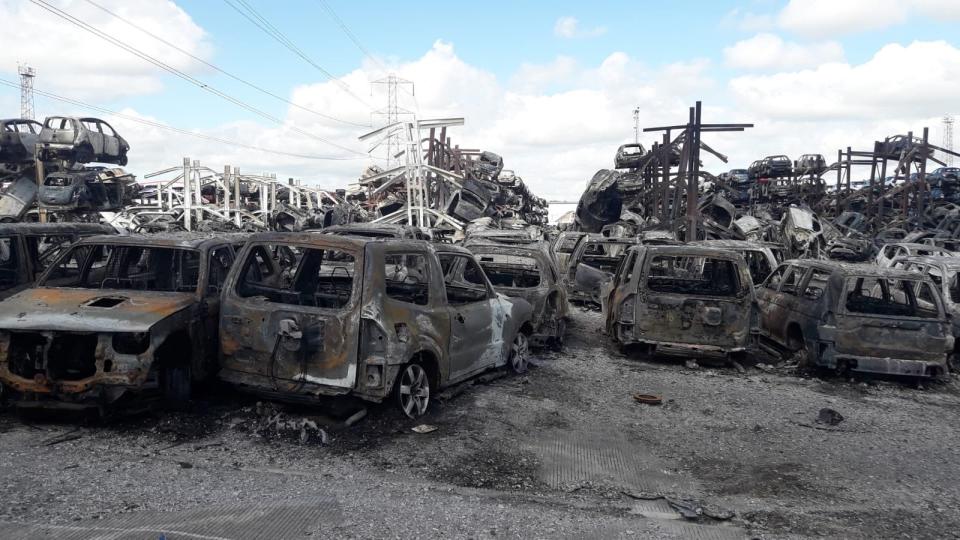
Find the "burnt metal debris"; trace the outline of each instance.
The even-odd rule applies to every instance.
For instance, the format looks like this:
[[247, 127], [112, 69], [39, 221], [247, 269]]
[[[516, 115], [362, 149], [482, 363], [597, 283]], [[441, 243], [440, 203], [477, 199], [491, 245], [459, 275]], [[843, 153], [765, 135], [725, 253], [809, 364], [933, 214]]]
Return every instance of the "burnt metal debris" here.
[[[547, 224], [547, 206], [497, 152], [459, 147], [448, 133], [462, 118], [397, 121], [360, 137], [372, 150], [385, 143], [397, 150], [383, 166], [370, 166], [345, 189], [323, 189], [271, 174], [251, 174], [234, 166], [212, 167], [190, 158], [137, 179], [123, 169], [131, 146], [108, 124], [96, 118], [51, 117], [43, 121], [0, 120], [0, 298], [0, 382], [19, 407], [110, 408], [153, 398], [175, 405], [188, 400], [196, 382], [213, 378], [271, 399], [308, 403], [333, 396], [394, 403], [409, 418], [425, 415], [439, 390], [500, 366], [523, 374], [532, 354], [563, 347], [571, 304], [603, 311], [603, 332], [626, 350], [655, 355], [712, 358], [739, 367], [772, 354], [801, 368], [940, 379], [956, 368], [960, 276], [960, 172], [935, 159], [936, 151], [957, 155], [929, 143], [929, 131], [890, 136], [868, 150], [839, 149], [834, 163], [818, 153], [767, 156], [716, 175], [703, 169], [703, 156], [728, 159], [704, 139], [714, 132], [744, 131], [751, 123], [704, 123], [698, 101], [683, 124], [645, 128], [661, 137], [648, 146], [637, 142], [616, 148], [613, 167], [593, 174], [571, 220]], [[854, 181], [854, 172], [869, 167], [868, 179]]]

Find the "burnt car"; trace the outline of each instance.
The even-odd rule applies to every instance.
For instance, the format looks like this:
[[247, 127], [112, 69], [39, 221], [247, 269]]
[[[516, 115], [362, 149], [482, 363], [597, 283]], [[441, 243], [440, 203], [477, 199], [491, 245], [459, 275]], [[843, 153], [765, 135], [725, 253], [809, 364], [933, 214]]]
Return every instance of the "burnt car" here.
[[764, 163], [763, 160], [756, 160], [749, 165], [747, 169], [748, 173], [748, 177], [752, 180], [756, 180], [764, 176], [764, 172], [763, 167]]
[[868, 265], [809, 260], [789, 260], [782, 264], [757, 291], [760, 313], [761, 337], [777, 347], [794, 354], [801, 369], [821, 367], [835, 370], [923, 377], [937, 377], [946, 373], [947, 357], [954, 349], [954, 339], [940, 293], [932, 281], [917, 273]]
[[261, 233], [251, 238], [226, 282], [221, 313], [221, 379], [241, 389], [277, 399], [315, 403], [318, 396], [352, 396], [375, 403], [391, 399], [409, 417], [425, 415], [435, 390], [504, 364], [519, 372], [525, 370], [532, 325], [530, 303], [496, 293], [473, 254], [462, 248], [410, 240], [390, 240], [305, 233]]
[[559, 350], [564, 342], [568, 309], [566, 290], [560, 280], [561, 275], [548, 250], [539, 247], [509, 246], [490, 244], [474, 244], [469, 246], [496, 291], [512, 298], [520, 298], [530, 303], [533, 308], [532, 323], [534, 332], [529, 336], [531, 347], [549, 347]]
[[20, 221], [24, 218], [33, 206], [36, 200], [38, 191], [37, 183], [32, 174], [20, 174], [0, 191], [0, 223], [7, 223]]
[[697, 246], [709, 247], [737, 252], [743, 257], [747, 264], [747, 268], [751, 277], [751, 282], [755, 285], [762, 283], [779, 264], [775, 251], [777, 246], [761, 242], [734, 240], [706, 240], [690, 243], [690, 245]]
[[85, 223], [10, 223], [0, 225], [0, 301], [32, 285], [38, 276], [68, 247], [81, 238], [98, 235], [114, 234], [116, 230], [109, 226]]
[[49, 211], [113, 211], [121, 209], [125, 202], [129, 201], [133, 195], [132, 188], [135, 184], [135, 176], [119, 168], [94, 167], [77, 170], [64, 170], [48, 174], [39, 190], [38, 202], [40, 207]]
[[597, 234], [588, 234], [581, 237], [568, 259], [565, 280], [570, 302], [600, 306], [602, 286], [610, 280], [630, 246], [637, 244], [637, 238], [610, 238]]
[[35, 146], [43, 125], [33, 120], [25, 119], [2, 119], [0, 123], [0, 163], [20, 163], [33, 161], [35, 154]]
[[80, 240], [64, 253], [40, 278], [35, 286], [2, 301], [0, 312], [0, 383], [13, 392], [18, 408], [95, 408], [103, 411], [123, 398], [161, 398], [171, 405], [180, 405], [191, 398], [192, 384], [216, 373], [220, 291], [234, 258], [234, 245], [243, 243], [244, 235], [202, 235], [196, 233], [175, 235], [96, 236]]
[[955, 256], [954, 253], [938, 247], [927, 244], [907, 242], [897, 242], [884, 245], [877, 254], [875, 262], [879, 267], [889, 267], [896, 258], [910, 256], [927, 256], [950, 257]]
[[[944, 306], [950, 317], [952, 325], [952, 333], [955, 338], [960, 334], [960, 280], [957, 275], [960, 270], [960, 258], [952, 257], [922, 256], [907, 256], [898, 258], [893, 261], [892, 268], [920, 273], [931, 280], [940, 291]], [[950, 364], [953, 371], [960, 370], [960, 350], [955, 340], [953, 352], [950, 357]]]
[[792, 162], [789, 157], [783, 155], [767, 156], [762, 161], [762, 176], [774, 178], [781, 177], [789, 177], [792, 173]]
[[557, 238], [553, 245], [553, 252], [557, 263], [557, 267], [561, 269], [566, 269], [568, 260], [576, 245], [578, 240], [587, 233], [576, 231], [563, 231]]
[[621, 145], [618, 149], [615, 158], [615, 168], [618, 169], [638, 168], [646, 152], [643, 146], [638, 143]]
[[495, 153], [483, 150], [480, 154], [474, 166], [475, 173], [478, 179], [491, 182], [496, 181], [500, 173], [503, 169], [503, 160], [501, 156]]
[[43, 161], [61, 160], [78, 163], [99, 162], [117, 164], [124, 167], [128, 161], [127, 154], [130, 148], [129, 144], [105, 121], [96, 118], [56, 117], [46, 117], [37, 143], [39, 156]]
[[741, 356], [753, 347], [757, 330], [757, 308], [750, 276], [746, 262], [740, 254], [730, 250], [696, 246], [638, 246], [630, 249], [606, 293], [604, 304], [604, 316], [607, 333], [622, 347], [640, 344], [650, 355], [683, 356], [694, 355], [709, 358], [728, 358]]
[[876, 152], [879, 156], [888, 159], [899, 160], [904, 157], [913, 152], [911, 161], [920, 161], [932, 157], [933, 151], [931, 148], [927, 148], [926, 153], [921, 150], [923, 142], [921, 138], [915, 137], [911, 138], [906, 135], [901, 134], [886, 138], [883, 142], [877, 143]]
[[827, 164], [823, 155], [819, 154], [804, 154], [794, 163], [794, 168], [797, 173], [803, 175], [819, 175], [827, 169]]

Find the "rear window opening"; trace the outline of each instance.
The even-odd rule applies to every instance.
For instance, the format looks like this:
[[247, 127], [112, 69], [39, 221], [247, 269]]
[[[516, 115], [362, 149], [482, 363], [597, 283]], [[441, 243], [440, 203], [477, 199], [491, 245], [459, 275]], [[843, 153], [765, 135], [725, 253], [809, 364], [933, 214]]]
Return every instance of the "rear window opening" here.
[[340, 309], [349, 305], [353, 296], [356, 258], [352, 254], [335, 249], [309, 248], [280, 244], [261, 244], [253, 247], [244, 263], [236, 288], [237, 294], [243, 298], [257, 298], [268, 302], [331, 309]]
[[72, 179], [68, 177], [49, 175], [44, 181], [44, 186], [59, 187], [64, 187], [68, 186], [72, 184]]
[[848, 312], [861, 314], [924, 318], [938, 318], [940, 313], [937, 295], [929, 283], [917, 281], [877, 277], [852, 277], [847, 280], [845, 306]]
[[733, 261], [699, 256], [669, 256], [661, 255], [653, 258], [649, 266], [647, 288], [653, 292], [714, 296], [735, 296], [742, 290], [737, 266]]
[[536, 259], [528, 257], [499, 254], [477, 254], [480, 264], [491, 283], [495, 287], [518, 288], [533, 288], [539, 286], [541, 282], [541, 271]]
[[627, 249], [633, 245], [632, 243], [602, 242], [590, 242], [585, 247], [578, 262], [608, 273], [613, 273], [626, 253]]
[[197, 290], [200, 272], [200, 254], [196, 250], [180, 248], [97, 244], [87, 244], [74, 247], [60, 260], [44, 281], [43, 286], [72, 287], [94, 289], [113, 289], [164, 292], [193, 292]]

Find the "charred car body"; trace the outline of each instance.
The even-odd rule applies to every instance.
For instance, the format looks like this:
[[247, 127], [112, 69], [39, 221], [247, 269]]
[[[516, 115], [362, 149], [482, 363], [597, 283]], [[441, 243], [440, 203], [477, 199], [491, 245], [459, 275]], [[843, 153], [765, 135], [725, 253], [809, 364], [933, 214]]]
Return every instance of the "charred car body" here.
[[5, 163], [28, 162], [33, 161], [35, 154], [35, 146], [43, 125], [33, 120], [25, 119], [5, 119], [0, 121], [0, 162]]
[[757, 291], [761, 314], [761, 335], [780, 349], [797, 353], [800, 368], [824, 367], [836, 370], [925, 377], [941, 376], [946, 372], [947, 356], [954, 350], [954, 339], [939, 291], [932, 281], [917, 273], [865, 265], [809, 260], [791, 260], [782, 264]]
[[109, 169], [100, 167], [77, 170], [67, 170], [51, 173], [47, 175], [39, 191], [39, 206], [50, 211], [71, 211], [75, 210], [96, 211], [109, 211], [121, 209], [125, 203], [129, 204], [132, 194], [131, 188], [135, 186], [135, 177], [118, 168]]
[[757, 312], [752, 283], [746, 262], [740, 254], [726, 249], [688, 246], [639, 246], [630, 249], [606, 293], [604, 311], [607, 332], [620, 346], [641, 345], [651, 354], [715, 357], [723, 358], [743, 354], [752, 348], [757, 330]]
[[637, 244], [637, 240], [632, 238], [610, 238], [597, 234], [589, 234], [581, 237], [568, 260], [565, 281], [570, 301], [576, 303], [589, 303], [597, 306], [601, 306], [601, 290], [604, 284], [609, 282], [630, 246]]
[[32, 285], [38, 276], [70, 245], [81, 238], [98, 235], [114, 234], [115, 230], [109, 226], [83, 223], [12, 223], [0, 225], [0, 301]]
[[374, 403], [392, 398], [405, 414], [414, 418], [426, 413], [433, 391], [492, 368], [508, 364], [516, 371], [525, 370], [532, 307], [527, 302], [496, 294], [473, 255], [466, 249], [417, 241], [377, 240], [356, 237], [299, 233], [264, 233], [251, 238], [226, 283], [221, 314], [221, 379], [249, 391], [286, 400], [314, 401], [319, 396], [351, 395]]
[[95, 118], [55, 117], [45, 119], [37, 144], [39, 157], [45, 161], [61, 160], [78, 163], [99, 162], [117, 164], [124, 167], [128, 160], [127, 156], [130, 146], [106, 121]]
[[487, 244], [475, 244], [470, 247], [496, 291], [512, 298], [522, 298], [533, 306], [532, 324], [534, 331], [530, 338], [531, 346], [561, 348], [564, 340], [568, 312], [567, 293], [560, 280], [561, 275], [553, 259], [547, 250], [537, 247], [510, 246]]
[[133, 393], [160, 395], [173, 404], [189, 399], [192, 383], [215, 373], [220, 288], [234, 257], [234, 244], [243, 243], [239, 235], [158, 235], [93, 237], [76, 242], [43, 275], [35, 286], [5, 300], [0, 315], [0, 382], [17, 395], [18, 407], [106, 407]]

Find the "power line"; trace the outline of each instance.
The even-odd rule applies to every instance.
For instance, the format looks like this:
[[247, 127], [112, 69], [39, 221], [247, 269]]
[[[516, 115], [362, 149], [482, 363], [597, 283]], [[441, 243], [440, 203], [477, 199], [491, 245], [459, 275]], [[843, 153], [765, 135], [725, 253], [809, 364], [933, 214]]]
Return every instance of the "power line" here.
[[[209, 135], [194, 132], [111, 110], [71, 98], [61, 96], [45, 91], [34, 89], [34, 93], [47, 98], [97, 111], [130, 121], [162, 129], [197, 138], [267, 153], [300, 158], [318, 160], [331, 160], [340, 161], [364, 159], [364, 157], [328, 156], [309, 155], [270, 149]], [[19, 84], [6, 80], [0, 79], [0, 84], [19, 89]]]
[[157, 59], [152, 56], [116, 39], [93, 26], [42, 0], [31, 0], [31, 2], [78, 27], [97, 36], [174, 75], [255, 114], [305, 136], [346, 151], [360, 155], [365, 154], [313, 134], [290, 124], [266, 112], [229, 95]]
[[368, 128], [370, 124], [362, 124], [338, 118], [300, 105], [233, 74], [185, 50], [129, 20], [92, 0], [86, 0], [86, 2], [103, 11], [117, 19], [157, 40], [200, 63], [249, 87], [292, 106], [330, 120], [354, 126]]
[[356, 36], [346, 25], [328, 3], [324, 0], [317, 0], [319, 4], [323, 7], [334, 21], [339, 25], [341, 29], [360, 51], [381, 68], [385, 72], [389, 70], [386, 67], [364, 47]]
[[239, 7], [230, 0], [223, 1], [268, 35], [315, 68], [336, 85], [359, 102], [368, 108], [372, 108], [368, 103], [354, 93], [349, 86], [317, 63], [308, 56], [278, 29], [244, 0], [236, 0], [243, 8]]

